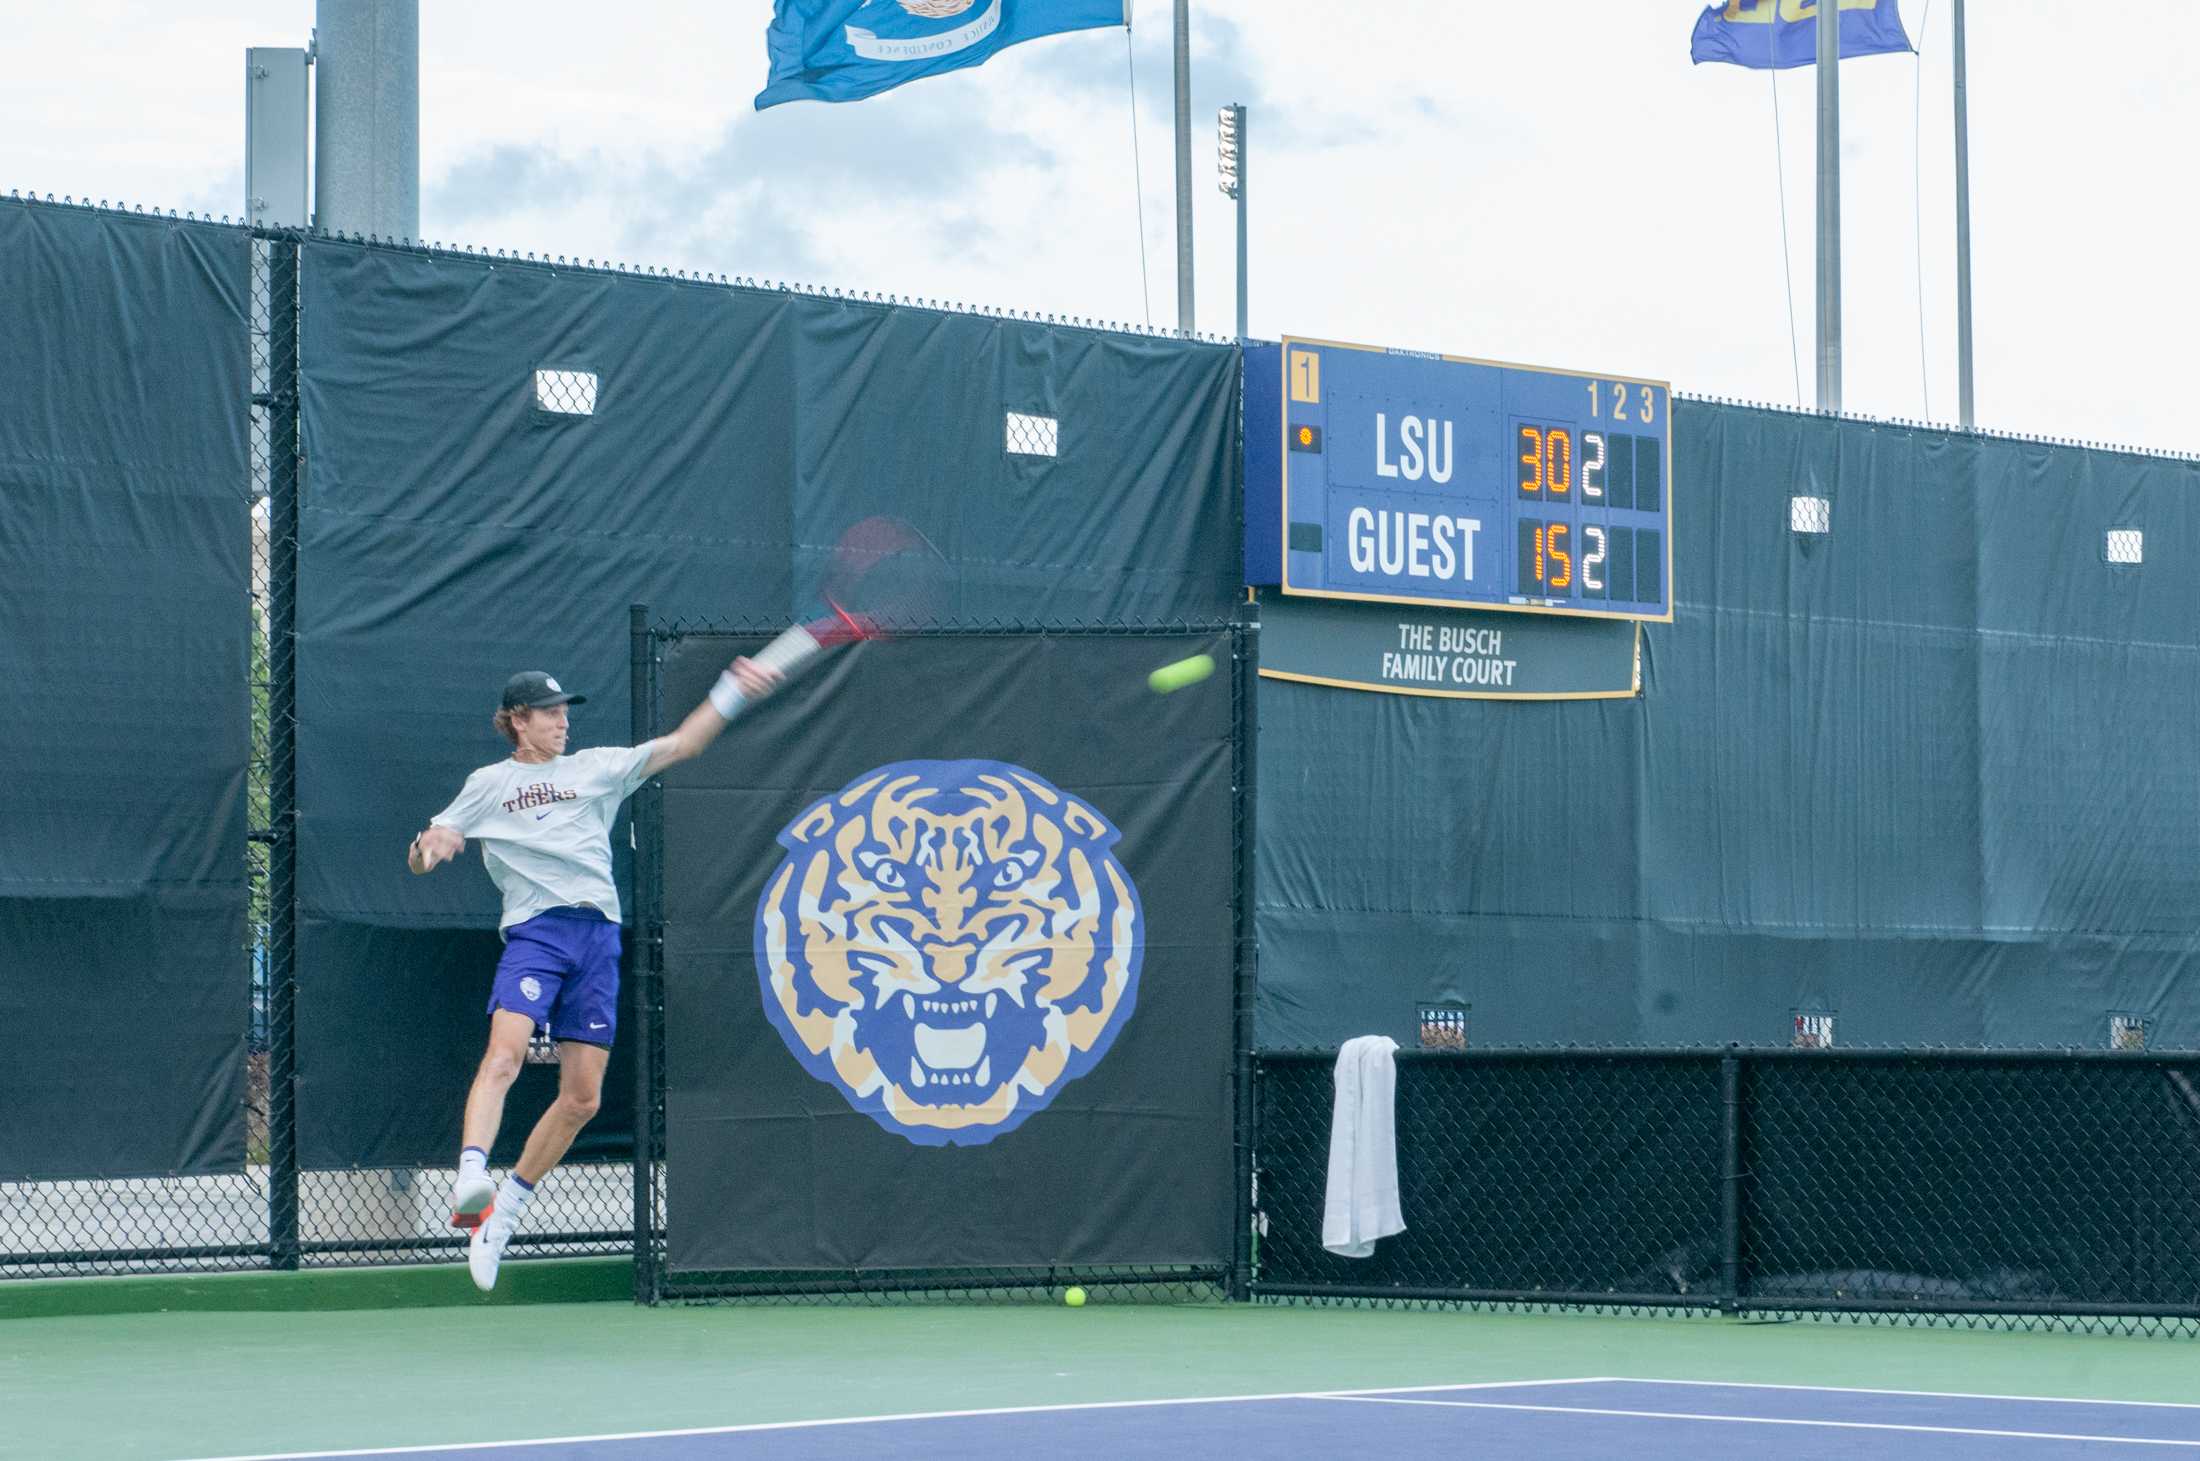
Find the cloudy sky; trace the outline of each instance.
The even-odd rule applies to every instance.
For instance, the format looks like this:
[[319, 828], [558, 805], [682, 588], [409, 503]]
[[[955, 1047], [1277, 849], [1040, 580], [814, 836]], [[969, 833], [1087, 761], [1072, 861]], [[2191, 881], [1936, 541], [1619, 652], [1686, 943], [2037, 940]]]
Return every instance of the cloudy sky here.
[[[1214, 185], [1214, 109], [1236, 100], [1251, 108], [1251, 329], [1668, 379], [1688, 391], [1792, 405], [1813, 392], [1813, 77], [1688, 63], [1695, 0], [1382, 0], [1192, 0], [1198, 326], [1234, 328], [1234, 213]], [[422, 0], [422, 231], [430, 239], [1128, 321], [1175, 322], [1169, 0], [1135, 0], [1136, 29], [1062, 35], [1009, 50], [985, 66], [844, 106], [799, 103], [755, 113], [770, 0]], [[2200, 452], [2190, 339], [2200, 328], [2196, 252], [2200, 7], [2189, 0], [1996, 0], [1971, 6], [1969, 43], [1978, 414], [1988, 428]], [[313, 0], [75, 0], [15, 7], [0, 113], [0, 186], [238, 215], [242, 210], [243, 48], [305, 43]], [[1843, 68], [1846, 403], [1862, 414], [1951, 420], [1956, 412], [1949, 0], [1899, 0], [1921, 56], [1858, 59]]]

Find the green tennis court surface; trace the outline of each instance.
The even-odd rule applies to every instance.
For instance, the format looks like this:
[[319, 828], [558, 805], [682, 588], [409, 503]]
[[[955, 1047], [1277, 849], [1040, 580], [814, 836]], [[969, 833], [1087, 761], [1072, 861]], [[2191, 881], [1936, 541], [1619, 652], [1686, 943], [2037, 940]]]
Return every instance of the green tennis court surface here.
[[[1626, 1375], [1632, 1388], [1571, 1403], [1572, 1411], [1624, 1411], [1621, 1443], [1646, 1458], [1695, 1441], [1655, 1438], [1670, 1422], [1646, 1413], [1736, 1414], [1735, 1397], [1635, 1385], [1655, 1380], [2176, 1404], [2195, 1398], [2193, 1344], [2179, 1339], [1803, 1323], [1238, 1306], [939, 1306], [638, 1309], [614, 1302], [483, 1307], [108, 1314], [0, 1320], [0, 1457], [198, 1458], [460, 1445], [995, 1410], [1024, 1412], [1015, 1433], [1032, 1441], [1055, 1426], [1065, 1435], [1197, 1449], [1234, 1426], [1211, 1405], [1137, 1412], [1053, 1409], [1114, 1402], [1378, 1392]], [[1556, 1424], [1592, 1424], [1584, 1413], [1554, 1418], [1518, 1388], [1496, 1402], [1449, 1396], [1437, 1445], [1451, 1455], [1527, 1415], [1536, 1446], [1565, 1448]], [[2089, 1423], [2045, 1427], [2034, 1412], [1967, 1404], [1928, 1424], [1959, 1430], [2093, 1435], [2115, 1412], [2071, 1410]], [[889, 1455], [889, 1431], [862, 1425], [777, 1432], [785, 1443]], [[1727, 1423], [1719, 1431], [1777, 1451], [1797, 1426]], [[1844, 1401], [1839, 1418], [1909, 1425], [1902, 1407]], [[1398, 1425], [1433, 1426], [1424, 1406], [1358, 1404]], [[1828, 1436], [1875, 1434], [1882, 1449], [1912, 1432], [1829, 1429]], [[1781, 1402], [1787, 1420], [1824, 1407], [1809, 1398]], [[1243, 1411], [1245, 1437], [1276, 1417]], [[901, 1431], [893, 1445], [928, 1446], [926, 1433]], [[1159, 1432], [1119, 1431], [1135, 1421]]]

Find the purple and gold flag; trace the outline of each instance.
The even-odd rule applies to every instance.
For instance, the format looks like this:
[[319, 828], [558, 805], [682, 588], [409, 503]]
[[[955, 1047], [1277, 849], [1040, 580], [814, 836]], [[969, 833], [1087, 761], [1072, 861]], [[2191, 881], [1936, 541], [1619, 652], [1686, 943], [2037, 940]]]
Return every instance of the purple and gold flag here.
[[[1787, 68], [1812, 64], [1816, 61], [1817, 0], [1728, 0], [1707, 7], [1696, 22], [1691, 41], [1691, 58], [1694, 63], [1723, 62], [1755, 69]], [[1839, 0], [1839, 50], [1842, 58], [1913, 51], [1899, 16], [1897, 0]]]

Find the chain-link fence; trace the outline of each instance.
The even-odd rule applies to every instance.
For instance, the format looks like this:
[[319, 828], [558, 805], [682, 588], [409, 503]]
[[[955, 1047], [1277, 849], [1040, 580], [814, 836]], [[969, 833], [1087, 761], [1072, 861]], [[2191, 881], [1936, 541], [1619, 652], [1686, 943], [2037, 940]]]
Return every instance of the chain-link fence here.
[[1641, 1051], [1497, 1051], [1400, 1053], [1395, 1114], [1404, 1231], [1359, 1260], [1326, 1251], [1322, 1229], [1334, 1095], [1334, 1053], [1270, 1053], [1257, 1058], [1256, 1296], [1644, 1307], [1670, 1311], [1972, 1316], [1972, 1322], [2107, 1325], [2143, 1318], [2190, 1332], [2200, 1301], [2200, 1057], [2105, 1052]]
[[249, 658], [238, 694], [250, 697], [250, 741], [246, 788], [247, 944], [236, 951], [239, 981], [250, 981], [244, 1101], [245, 1164], [238, 1173], [0, 1183], [0, 1276], [249, 1268], [296, 1261], [295, 1168], [287, 1162], [289, 1141], [290, 815], [291, 638], [296, 536], [296, 246], [278, 237], [237, 233], [236, 245], [249, 251], [248, 329], [235, 345], [247, 358], [250, 394], [249, 470], [236, 487], [235, 532], [250, 539], [249, 597], [235, 611], [249, 616]]
[[[299, 442], [299, 239], [291, 234], [236, 232], [237, 244], [249, 252], [248, 328], [236, 347], [247, 356], [250, 388], [249, 471], [237, 488], [236, 532], [250, 537], [249, 600], [236, 610], [250, 615], [249, 658], [238, 692], [250, 701], [250, 745], [246, 786], [247, 944], [236, 951], [238, 979], [250, 989], [243, 1082], [245, 1158], [241, 1172], [0, 1183], [0, 1278], [454, 1260], [467, 1240], [449, 1224], [450, 1168], [301, 1171], [297, 1135], [296, 622], [303, 466]], [[568, 1164], [548, 1180], [512, 1247], [517, 1254], [625, 1253], [632, 1247], [632, 1163], [621, 1162]], [[576, 409], [587, 402], [575, 380], [551, 381], [543, 409]], [[531, 1117], [515, 1105], [511, 1123]]]
[[1349, 1260], [1323, 1250], [1322, 1225], [1333, 1101], [1333, 1055], [1262, 1055], [1257, 1063], [1258, 1254], [1254, 1290], [1265, 1295], [1302, 1289], [1408, 1298], [1463, 1295], [1556, 1302], [1715, 1303], [1720, 1281], [1720, 1094], [1718, 1061], [1701, 1057], [1543, 1054], [1508, 1057], [1401, 1054], [1395, 1116], [1404, 1235], [1381, 1241], [1370, 1258]]

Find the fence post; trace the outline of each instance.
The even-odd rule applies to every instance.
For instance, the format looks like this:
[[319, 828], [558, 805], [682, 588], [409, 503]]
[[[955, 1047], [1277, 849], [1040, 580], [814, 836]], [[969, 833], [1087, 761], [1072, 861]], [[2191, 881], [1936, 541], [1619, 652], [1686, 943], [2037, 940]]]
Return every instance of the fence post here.
[[1721, 1307], [1730, 1314], [1740, 1308], [1742, 1185], [1741, 1152], [1741, 1059], [1731, 1046], [1721, 1060], [1722, 1126]]
[[[635, 1093], [633, 1176], [634, 1301], [650, 1305], [657, 1301], [655, 1184], [657, 1064], [653, 1025], [662, 929], [658, 914], [657, 783], [653, 777], [634, 799], [630, 822], [634, 836], [634, 1007]], [[630, 606], [630, 725], [633, 744], [640, 745], [656, 734], [656, 701], [653, 669], [655, 646], [646, 604]]]
[[300, 1251], [296, 1083], [297, 804], [296, 761], [296, 630], [300, 481], [303, 469], [299, 441], [298, 244], [294, 236], [276, 235], [268, 240], [269, 584], [268, 660], [269, 810], [269, 1053], [268, 1171], [270, 1265], [279, 1271], [298, 1268]]
[[1253, 1061], [1258, 945], [1255, 915], [1256, 865], [1253, 846], [1256, 824], [1258, 605], [1250, 602], [1241, 607], [1233, 635], [1233, 849], [1235, 866], [1234, 1043], [1234, 1198], [1235, 1229], [1228, 1297], [1239, 1302], [1248, 1298], [1252, 1273], [1255, 1169]]

